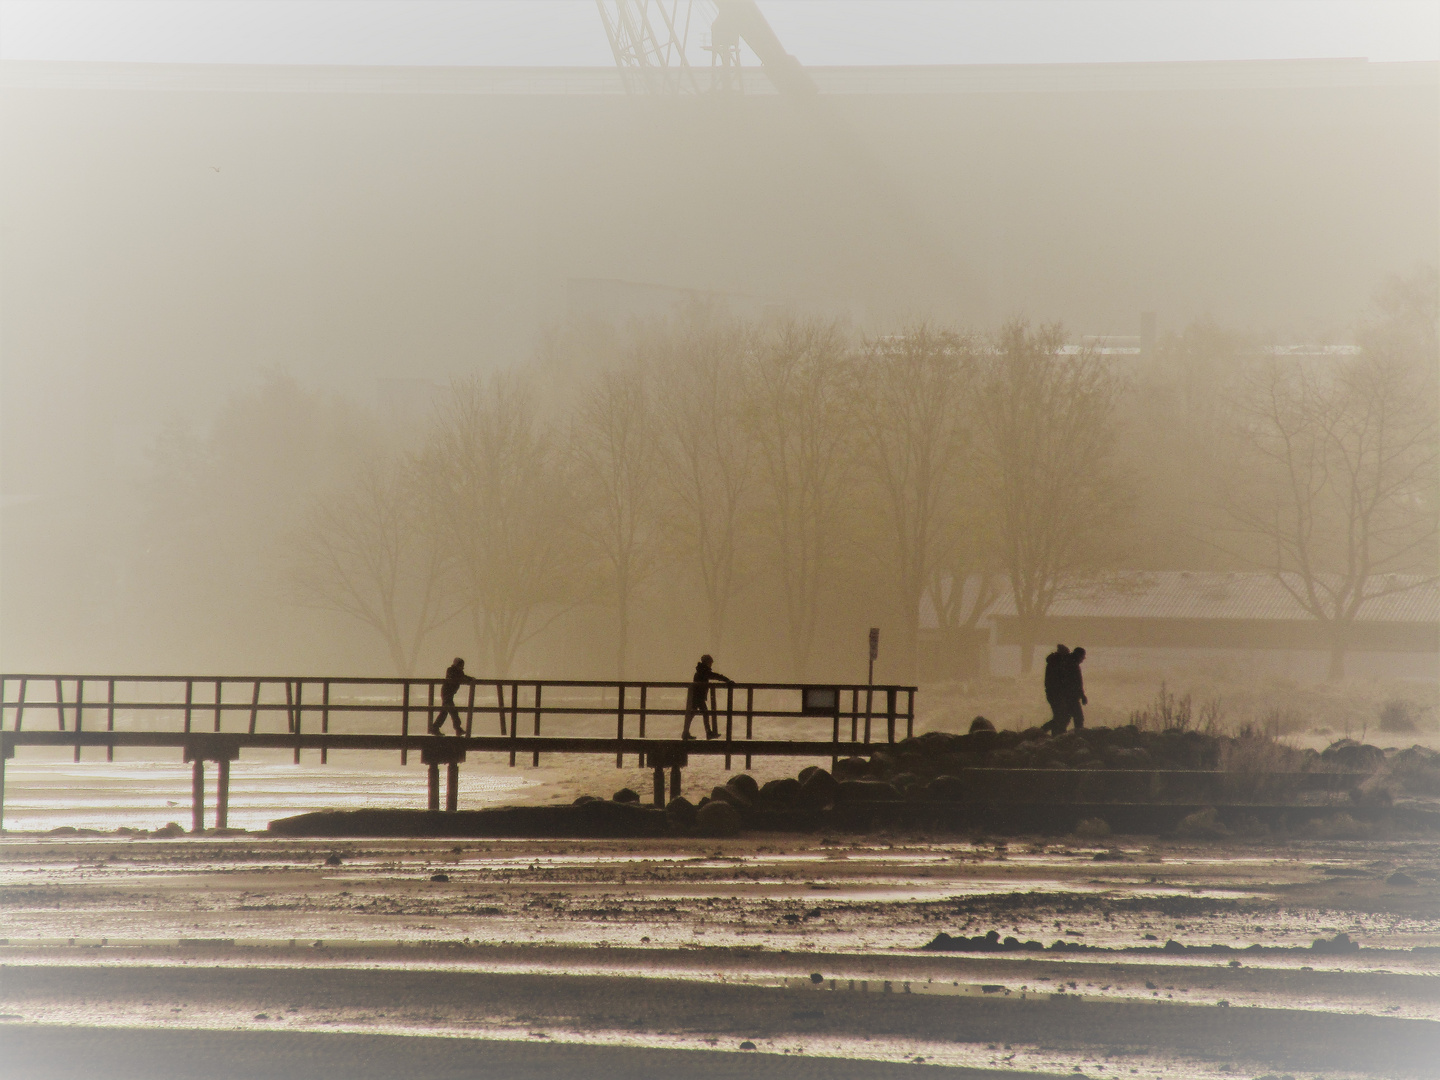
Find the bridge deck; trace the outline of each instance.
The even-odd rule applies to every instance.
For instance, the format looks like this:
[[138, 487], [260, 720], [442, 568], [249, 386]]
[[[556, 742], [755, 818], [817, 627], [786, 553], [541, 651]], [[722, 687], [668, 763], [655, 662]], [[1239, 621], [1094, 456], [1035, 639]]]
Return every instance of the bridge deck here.
[[[873, 734], [888, 744], [913, 733], [915, 687], [825, 684], [713, 683], [706, 699], [722, 738], [684, 741], [646, 734], [655, 721], [679, 721], [685, 714], [691, 683], [560, 680], [480, 680], [463, 687], [454, 704], [464, 735], [430, 735], [432, 725], [447, 723], [440, 680], [288, 677], [184, 676], [95, 676], [19, 674], [0, 676], [0, 828], [3, 824], [5, 760], [20, 746], [71, 746], [78, 762], [84, 747], [104, 747], [109, 761], [117, 748], [179, 749], [193, 765], [193, 828], [203, 829], [206, 761], [217, 765], [216, 827], [227, 824], [230, 763], [245, 749], [289, 749], [298, 765], [304, 750], [318, 751], [322, 766], [331, 750], [399, 752], [403, 764], [416, 749], [429, 769], [429, 808], [438, 809], [440, 764], [447, 766], [447, 810], [457, 807], [458, 769], [468, 753], [501, 753], [513, 767], [522, 753], [538, 766], [542, 753], [615, 754], [618, 768], [631, 753], [654, 773], [656, 803], [665, 803], [665, 768], [670, 770], [670, 795], [678, 793], [682, 769], [691, 754], [744, 759], [747, 770], [756, 756], [837, 757], [870, 752]], [[500, 734], [475, 734], [476, 718], [494, 717]], [[757, 723], [770, 729], [770, 738], [756, 738]]]

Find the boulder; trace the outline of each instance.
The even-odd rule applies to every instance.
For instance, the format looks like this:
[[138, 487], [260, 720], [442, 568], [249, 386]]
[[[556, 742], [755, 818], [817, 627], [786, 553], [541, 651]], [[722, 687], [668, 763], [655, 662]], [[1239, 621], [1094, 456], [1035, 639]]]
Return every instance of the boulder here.
[[1333, 743], [1320, 754], [1323, 763], [1348, 771], [1371, 771], [1384, 763], [1384, 752], [1378, 747], [1346, 738]]
[[753, 807], [753, 802], [739, 791], [728, 786], [716, 786], [711, 790], [708, 802], [722, 802], [731, 806], [738, 812], [747, 812]]
[[759, 786], [755, 779], [747, 774], [742, 773], [733, 776], [726, 782], [726, 786], [743, 796], [748, 802], [753, 803], [759, 795]]
[[838, 803], [897, 801], [901, 798], [900, 793], [894, 785], [882, 781], [870, 780], [840, 782], [835, 790], [834, 801]]
[[796, 803], [804, 808], [814, 810], [823, 809], [833, 803], [838, 784], [827, 770], [811, 766], [801, 773], [801, 790]]
[[612, 797], [612, 801], [619, 803], [638, 803], [641, 797], [632, 789], [627, 787], [617, 790]]
[[869, 774], [871, 770], [870, 762], [863, 758], [849, 757], [838, 760], [834, 768], [834, 774], [836, 778], [842, 780], [859, 779]]
[[787, 777], [766, 782], [759, 790], [759, 802], [787, 806], [794, 802], [799, 797], [801, 790], [801, 784], [797, 779]]
[[740, 831], [742, 823], [741, 815], [735, 807], [726, 802], [716, 799], [700, 807], [696, 813], [695, 829], [701, 836], [714, 837], [733, 836]]
[[682, 796], [676, 796], [669, 801], [664, 809], [670, 823], [683, 830], [694, 826], [697, 815], [697, 809], [690, 801]]
[[983, 731], [992, 733], [996, 731], [994, 724], [983, 716], [976, 716], [972, 721], [969, 727], [969, 733], [972, 734]]
[[590, 803], [602, 801], [597, 796], [588, 795], [582, 795], [573, 800], [572, 805], [579, 806]]

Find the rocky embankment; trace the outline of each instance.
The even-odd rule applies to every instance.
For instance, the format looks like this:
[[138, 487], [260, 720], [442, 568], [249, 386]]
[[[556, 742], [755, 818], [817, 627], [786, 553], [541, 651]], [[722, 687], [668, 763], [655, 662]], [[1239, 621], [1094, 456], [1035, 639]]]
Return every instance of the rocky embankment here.
[[1346, 738], [1321, 751], [1293, 749], [1268, 738], [1217, 736], [1195, 731], [1144, 731], [1136, 727], [1090, 728], [1052, 738], [1038, 729], [996, 732], [978, 717], [969, 734], [931, 732], [876, 748], [870, 756], [840, 759], [832, 771], [811, 765], [794, 776], [761, 781], [741, 772], [695, 801], [680, 795], [663, 808], [644, 806], [638, 793], [626, 787], [607, 799], [585, 794], [571, 806], [513, 807], [445, 814], [410, 811], [364, 811], [312, 814], [273, 822], [270, 830], [290, 835], [729, 836], [746, 829], [801, 832], [829, 828], [862, 830], [882, 825], [948, 828], [988, 827], [1025, 831], [1069, 831], [1084, 823], [1103, 831], [1181, 832], [1200, 837], [1229, 835], [1232, 827], [1292, 827], [1304, 817], [1284, 810], [1386, 813], [1397, 798], [1440, 796], [1440, 755], [1420, 746], [1393, 752]]
[[[668, 830], [703, 835], [731, 835], [743, 828], [812, 828], [833, 811], [884, 805], [944, 805], [972, 798], [981, 779], [1004, 784], [1008, 804], [1066, 802], [1066, 788], [1057, 777], [1036, 776], [1030, 770], [1097, 771], [1081, 797], [1088, 802], [1136, 802], [1136, 780], [1155, 773], [1212, 773], [1199, 779], [1208, 795], [1228, 789], [1253, 802], [1258, 792], [1270, 800], [1294, 798], [1299, 791], [1341, 791], [1352, 805], [1385, 806], [1401, 795], [1440, 795], [1440, 755], [1419, 745], [1394, 752], [1345, 738], [1322, 751], [1296, 749], [1263, 737], [1235, 737], [1193, 732], [1144, 732], [1136, 727], [1094, 727], [1052, 738], [1039, 729], [996, 733], [978, 719], [968, 734], [928, 732], [876, 750], [870, 757], [844, 757], [832, 772], [811, 765], [796, 776], [761, 783], [742, 772], [694, 803], [680, 796], [665, 808]], [[638, 792], [621, 789], [612, 801], [639, 804]], [[599, 803], [593, 796], [581, 796], [576, 805]], [[975, 769], [1008, 771], [1003, 775], [975, 773]], [[1162, 788], [1147, 776], [1154, 792]]]

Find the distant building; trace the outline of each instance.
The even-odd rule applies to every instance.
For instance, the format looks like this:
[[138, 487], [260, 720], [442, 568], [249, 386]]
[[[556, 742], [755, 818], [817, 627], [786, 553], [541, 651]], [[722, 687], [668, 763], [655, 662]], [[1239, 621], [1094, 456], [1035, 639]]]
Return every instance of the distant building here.
[[[1309, 616], [1274, 574], [1162, 571], [1125, 573], [1109, 583], [1059, 598], [1051, 607], [1036, 649], [1041, 656], [1059, 642], [1087, 647], [1090, 668], [1149, 669], [1204, 660], [1239, 661], [1302, 680], [1323, 680], [1329, 663], [1327, 626]], [[1440, 677], [1440, 583], [1393, 576], [1383, 580], [1406, 589], [1367, 601], [1353, 627], [1346, 657], [1346, 676], [1435, 680]], [[977, 623], [989, 630], [986, 669], [996, 675], [1019, 673], [1021, 648], [1014, 602], [1006, 587]], [[921, 607], [921, 629], [930, 649], [943, 636], [928, 596]], [[952, 658], [950, 678], [978, 666], [969, 643], [963, 656]]]

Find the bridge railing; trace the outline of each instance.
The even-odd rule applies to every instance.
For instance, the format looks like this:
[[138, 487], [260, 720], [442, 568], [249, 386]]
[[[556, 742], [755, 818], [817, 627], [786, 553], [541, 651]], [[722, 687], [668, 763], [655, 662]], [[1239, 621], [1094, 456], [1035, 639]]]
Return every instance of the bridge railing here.
[[[166, 732], [171, 733], [425, 735], [441, 712], [441, 679], [280, 676], [195, 676], [0, 674], [0, 727], [16, 733], [38, 727], [61, 732]], [[455, 702], [467, 738], [487, 736], [518, 740], [525, 733], [534, 765], [540, 762], [534, 738], [608, 735], [613, 723], [618, 766], [623, 758], [621, 743], [639, 739], [678, 739], [691, 685], [687, 682], [483, 679], [461, 687]], [[841, 742], [848, 726], [849, 743], [894, 742], [903, 726], [904, 736], [913, 735], [915, 687], [892, 685], [769, 683], [720, 683], [710, 686], [709, 700], [727, 748], [751, 761], [741, 744], [756, 739]], [[107, 758], [113, 759], [114, 744], [106, 742]], [[329, 754], [322, 740], [321, 761]]]

